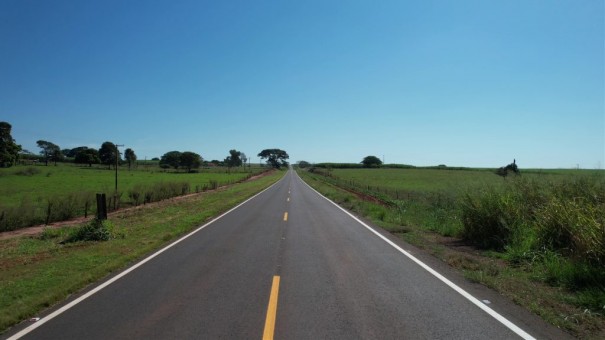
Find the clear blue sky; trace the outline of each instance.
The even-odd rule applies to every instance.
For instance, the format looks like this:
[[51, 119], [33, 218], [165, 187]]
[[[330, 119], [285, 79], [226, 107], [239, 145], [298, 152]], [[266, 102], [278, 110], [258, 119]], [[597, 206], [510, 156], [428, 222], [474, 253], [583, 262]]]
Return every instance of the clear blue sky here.
[[66, 148], [85, 146], [98, 148], [105, 140], [131, 147], [140, 159], [158, 157], [171, 150], [197, 152], [208, 160], [225, 158], [233, 147], [258, 161], [257, 155], [264, 147], [285, 149], [293, 161], [326, 162], [360, 162], [366, 155], [375, 155], [390, 163], [491, 167], [503, 166], [516, 158], [521, 168], [605, 167], [605, 6], [602, 0], [538, 1], [367, 1], [48, 1], [6, 0], [0, 1], [0, 121], [10, 122], [17, 143], [36, 153], [39, 138]]

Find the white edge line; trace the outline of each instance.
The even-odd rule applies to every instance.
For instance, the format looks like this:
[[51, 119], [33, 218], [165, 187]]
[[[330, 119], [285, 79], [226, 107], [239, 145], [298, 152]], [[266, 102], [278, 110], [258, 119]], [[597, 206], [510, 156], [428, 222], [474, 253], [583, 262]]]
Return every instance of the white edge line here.
[[24, 329], [10, 337], [6, 340], [15, 340], [24, 336], [66, 311], [105, 288], [151, 260], [159, 255], [169, 249], [203, 229], [260, 195], [282, 181], [285, 177], [284, 175], [282, 178], [268, 187], [217, 217], [177, 240], [146, 258], [100, 285], [78, 298]]
[[401, 248], [390, 240], [376, 231], [351, 213], [317, 191], [304, 181], [297, 175], [297, 177], [312, 190], [329, 202], [335, 206], [390, 245], [434, 276], [468, 300], [504, 325], [522, 338], [528, 340], [535, 338], [513, 323], [489, 307], [457, 285], [406, 251]]

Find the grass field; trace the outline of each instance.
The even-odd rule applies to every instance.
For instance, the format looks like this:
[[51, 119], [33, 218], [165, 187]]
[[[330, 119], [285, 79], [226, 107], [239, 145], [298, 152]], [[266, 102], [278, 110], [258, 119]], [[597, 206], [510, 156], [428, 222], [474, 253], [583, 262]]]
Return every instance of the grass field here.
[[[63, 195], [81, 191], [110, 193], [114, 191], [115, 185], [115, 170], [109, 170], [105, 167], [84, 167], [76, 165], [61, 163], [57, 166], [20, 166], [8, 168], [0, 168], [0, 207], [17, 206], [26, 196], [35, 201], [56, 195]], [[194, 186], [207, 184], [211, 181], [216, 181], [221, 184], [237, 181], [247, 176], [250, 172], [239, 169], [227, 173], [227, 168], [202, 169], [197, 173], [190, 173], [166, 171], [157, 167], [143, 167], [133, 170], [120, 167], [118, 174], [118, 190], [125, 192], [137, 185], [151, 185], [158, 182], [185, 181]], [[262, 169], [258, 167], [252, 169], [254, 174]]]
[[[605, 172], [588, 170], [522, 170], [521, 176], [504, 179], [487, 170], [393, 169], [315, 169], [299, 172], [304, 179], [336, 202], [370, 219], [376, 224], [412, 243], [422, 247], [464, 272], [468, 279], [494, 288], [559, 327], [565, 328], [578, 337], [605, 337]], [[474, 246], [477, 257], [443, 244], [460, 244], [469, 245]]]
[[[56, 166], [20, 166], [0, 169], [0, 230], [11, 230], [31, 225], [70, 218], [94, 212], [94, 193], [105, 193], [111, 197], [115, 194], [115, 171], [102, 167], [84, 167], [72, 164], [60, 164]], [[125, 167], [120, 167], [118, 173], [118, 202], [120, 207], [139, 204], [177, 195], [200, 191], [240, 181], [260, 172], [266, 168], [254, 167], [250, 170], [218, 168], [201, 169], [195, 173], [187, 173], [180, 171], [167, 171], [155, 166], [141, 166], [137, 169], [129, 170]], [[111, 208], [117, 204], [109, 204]]]
[[[366, 186], [375, 191], [386, 191], [390, 193], [400, 192], [404, 193], [422, 193], [446, 191], [458, 192], [481, 187], [487, 184], [496, 185], [505, 184], [505, 180], [501, 177], [494, 174], [493, 170], [483, 169], [453, 170], [425, 169], [414, 168], [409, 169], [385, 169], [332, 169], [327, 172], [344, 181], [350, 181], [359, 186]], [[555, 179], [564, 176], [577, 174], [588, 175], [598, 173], [598, 171], [590, 170], [524, 170], [522, 176], [532, 178], [546, 178]], [[509, 179], [515, 177], [511, 175]]]
[[139, 209], [125, 210], [111, 216], [109, 220], [112, 238], [105, 242], [86, 242], [64, 243], [73, 234], [76, 228], [48, 229], [38, 236], [14, 238], [0, 241], [0, 315], [0, 332], [14, 324], [37, 315], [39, 311], [65, 299], [68, 295], [74, 293], [150, 253], [248, 198], [280, 179], [283, 175], [283, 171], [276, 171], [257, 179], [174, 201], [157, 202]]

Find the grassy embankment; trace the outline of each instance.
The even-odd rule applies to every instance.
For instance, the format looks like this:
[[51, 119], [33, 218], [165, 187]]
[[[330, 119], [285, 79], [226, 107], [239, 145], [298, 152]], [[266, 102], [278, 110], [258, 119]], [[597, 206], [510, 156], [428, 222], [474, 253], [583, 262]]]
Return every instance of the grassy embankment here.
[[157, 166], [141, 166], [130, 171], [125, 167], [120, 167], [118, 177], [118, 192], [115, 194], [115, 171], [104, 167], [86, 167], [70, 164], [60, 164], [56, 166], [20, 166], [0, 169], [0, 231], [13, 230], [33, 225], [65, 220], [75, 217], [95, 214], [96, 210], [95, 193], [106, 193], [110, 210], [122, 207], [144, 204], [180, 195], [212, 189], [246, 179], [266, 169], [254, 166], [251, 170], [235, 169], [229, 172], [224, 168], [202, 169], [194, 173], [161, 169]]
[[[408, 241], [425, 248], [451, 265], [462, 270], [467, 278], [495, 289], [554, 324], [582, 337], [604, 336], [605, 327], [605, 173], [601, 171], [571, 171], [565, 170], [525, 171], [521, 177], [504, 179], [484, 170], [390, 169], [316, 169], [313, 173], [301, 171], [301, 175], [312, 185], [342, 205], [372, 220], [377, 224]], [[467, 247], [461, 247], [457, 239], [463, 240]]]
[[121, 211], [109, 218], [112, 239], [106, 242], [81, 242], [67, 243], [63, 242], [74, 235], [77, 229], [69, 228], [45, 230], [41, 235], [34, 237], [22, 237], [0, 241], [0, 312], [0, 329], [4, 330], [17, 322], [35, 316], [39, 311], [64, 299], [70, 294], [77, 292], [87, 285], [123, 268], [175, 239], [248, 198], [275, 182], [283, 176], [283, 172], [277, 171], [264, 177], [173, 201], [158, 202], [136, 209]]

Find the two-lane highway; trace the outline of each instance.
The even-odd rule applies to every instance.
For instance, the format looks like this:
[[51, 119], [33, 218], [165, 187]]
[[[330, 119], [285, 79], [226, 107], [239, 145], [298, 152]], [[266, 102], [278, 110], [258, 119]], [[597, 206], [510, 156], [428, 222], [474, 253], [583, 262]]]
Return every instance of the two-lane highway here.
[[550, 337], [554, 334], [564, 336], [541, 324], [538, 330], [517, 328], [518, 321], [481, 308], [462, 293], [424, 268], [388, 241], [312, 190], [293, 171], [289, 171], [282, 180], [237, 208], [203, 227], [177, 243], [105, 284], [88, 296], [54, 312], [16, 335], [31, 339], [211, 339], [219, 338], [248, 339], [272, 338], [285, 339], [426, 339], [432, 338], [485, 339], [505, 339], [535, 336]]

